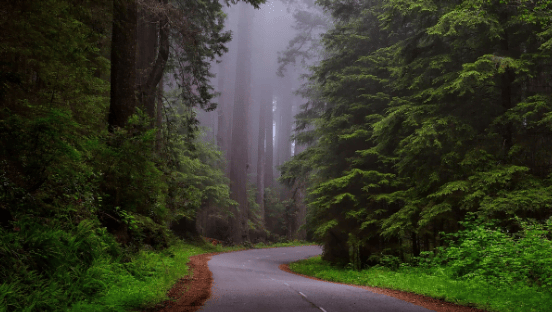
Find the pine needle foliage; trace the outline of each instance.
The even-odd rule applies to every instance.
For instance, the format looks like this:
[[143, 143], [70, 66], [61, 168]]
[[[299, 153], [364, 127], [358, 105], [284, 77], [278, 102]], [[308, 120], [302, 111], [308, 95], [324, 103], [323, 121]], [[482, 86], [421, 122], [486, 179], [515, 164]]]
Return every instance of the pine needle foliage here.
[[325, 57], [311, 69], [309, 82], [302, 94], [307, 101], [298, 117], [298, 123], [305, 132], [297, 137], [310, 139], [312, 146], [284, 166], [283, 178], [289, 182], [306, 175], [309, 187], [309, 225], [325, 248], [324, 259], [341, 264], [352, 263], [354, 267], [379, 263], [390, 255], [405, 261], [445, 244], [441, 232], [453, 233], [465, 228], [461, 222], [468, 213], [474, 213], [483, 220], [497, 219], [501, 228], [512, 233], [520, 231], [523, 220], [531, 219], [543, 224], [550, 216], [550, 146], [551, 128], [548, 122], [552, 104], [551, 59], [550, 38], [552, 3], [547, 1], [345, 1], [321, 0], [317, 2], [331, 15], [333, 27], [322, 36]]

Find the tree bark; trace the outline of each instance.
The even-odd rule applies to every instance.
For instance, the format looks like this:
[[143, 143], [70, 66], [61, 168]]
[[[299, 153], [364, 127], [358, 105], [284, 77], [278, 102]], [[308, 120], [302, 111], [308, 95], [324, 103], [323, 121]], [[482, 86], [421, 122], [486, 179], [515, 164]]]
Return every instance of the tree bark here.
[[231, 196], [238, 204], [238, 208], [234, 210], [234, 217], [231, 223], [230, 229], [233, 241], [236, 245], [248, 239], [248, 209], [247, 186], [248, 158], [248, 127], [249, 117], [248, 115], [250, 103], [251, 57], [250, 42], [252, 13], [246, 4], [242, 3], [240, 9], [240, 22], [238, 26], [238, 53], [236, 73], [236, 79], [235, 96], [233, 112], [231, 156], [230, 166]]
[[111, 56], [111, 77], [110, 108], [108, 117], [109, 131], [113, 131], [116, 128], [121, 128], [125, 126], [129, 118], [134, 112], [136, 104], [136, 94], [135, 90], [136, 74], [136, 47], [137, 5], [135, 0], [115, 0], [113, 3], [113, 22]]
[[[158, 36], [157, 28], [158, 20], [153, 13], [149, 12], [147, 8], [141, 7], [143, 8], [139, 8], [137, 32], [137, 59], [136, 63], [137, 71], [137, 79], [136, 83], [141, 89], [145, 86], [155, 60], [158, 46], [157, 41], [157, 34]], [[151, 97], [147, 99], [140, 97], [140, 103], [141, 107], [152, 120], [155, 116], [155, 97]], [[143, 90], [140, 90], [142, 96]]]
[[[145, 110], [150, 118], [155, 118], [155, 95], [157, 86], [161, 80], [169, 55], [169, 27], [167, 13], [164, 11], [159, 19], [159, 49], [155, 60], [148, 74], [144, 79], [144, 83], [141, 83], [139, 87], [140, 93], [140, 101], [141, 105]], [[159, 0], [159, 2], [166, 6], [168, 4], [168, 0]], [[152, 49], [147, 46], [143, 49], [147, 50]], [[151, 41], [151, 47], [154, 47], [154, 43]], [[146, 53], [147, 56], [150, 53]]]
[[291, 79], [288, 76], [283, 84], [284, 88], [282, 94], [282, 100], [278, 103], [280, 111], [281, 120], [281, 124], [280, 128], [278, 132], [279, 136], [279, 153], [280, 153], [278, 165], [282, 165], [286, 161], [290, 160], [291, 154], [292, 142], [290, 141], [292, 125], [293, 116], [292, 115], [292, 105], [293, 107], [292, 98], [292, 92]]
[[[271, 95], [267, 93], [263, 92], [262, 97], [260, 102], [259, 117], [258, 145], [257, 150], [258, 157], [257, 158], [257, 175], [256, 179], [257, 191], [257, 204], [259, 205], [262, 225], [264, 226], [265, 215], [264, 202], [264, 187], [265, 165], [265, 153], [266, 131], [265, 119], [267, 114], [266, 115], [266, 111], [271, 101]], [[263, 88], [264, 92], [267, 88]]]
[[163, 109], [163, 92], [164, 88], [163, 84], [164, 82], [163, 78], [162, 78], [158, 85], [157, 92], [156, 116], [156, 126], [157, 130], [156, 139], [156, 147], [157, 151], [160, 151], [162, 146], [162, 131]]

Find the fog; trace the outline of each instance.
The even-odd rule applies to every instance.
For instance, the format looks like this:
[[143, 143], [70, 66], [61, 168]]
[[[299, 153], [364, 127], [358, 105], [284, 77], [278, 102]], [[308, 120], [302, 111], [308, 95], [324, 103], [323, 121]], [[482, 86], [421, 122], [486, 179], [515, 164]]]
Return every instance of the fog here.
[[[244, 9], [253, 16], [250, 31], [250, 82], [248, 86], [250, 95], [249, 109], [247, 126], [248, 130], [248, 173], [251, 181], [254, 181], [257, 174], [259, 125], [260, 104], [264, 98], [269, 97], [272, 103], [273, 118], [274, 174], [277, 174], [276, 167], [291, 157], [294, 143], [289, 140], [292, 133], [292, 124], [290, 108], [296, 111], [300, 100], [291, 93], [299, 87], [298, 74], [298, 68], [289, 65], [283, 78], [276, 75], [278, 64], [278, 52], [285, 50], [289, 42], [297, 33], [294, 29], [293, 6], [286, 5], [280, 1], [269, 1], [256, 10], [252, 6], [242, 3], [224, 9], [227, 15], [226, 29], [232, 31], [232, 40], [227, 46], [230, 51], [211, 65], [216, 76], [211, 82], [220, 95], [217, 100], [218, 106], [217, 110], [210, 112], [198, 110], [198, 118], [205, 133], [205, 139], [212, 142], [217, 142], [217, 134], [222, 135], [219, 131], [225, 131], [224, 135], [232, 136], [223, 129], [227, 128], [231, 131], [232, 113], [235, 100], [234, 94], [236, 87], [236, 68], [239, 46], [238, 39], [240, 35], [238, 25], [240, 18], [240, 10]], [[219, 123], [221, 113], [228, 124]], [[227, 152], [228, 145], [223, 143], [222, 150]], [[271, 121], [266, 121], [264, 127]]]

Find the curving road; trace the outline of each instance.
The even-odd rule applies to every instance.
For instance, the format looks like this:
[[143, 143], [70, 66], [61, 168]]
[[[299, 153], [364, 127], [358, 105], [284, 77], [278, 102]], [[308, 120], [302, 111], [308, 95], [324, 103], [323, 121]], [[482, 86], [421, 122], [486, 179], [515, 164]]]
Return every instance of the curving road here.
[[342, 311], [415, 312], [432, 311], [404, 301], [383, 295], [373, 293], [359, 288], [309, 279], [282, 271], [278, 267], [279, 265], [314, 256], [323, 252], [319, 246], [305, 246], [265, 249], [258, 249], [217, 255], [212, 257], [208, 264], [213, 274], [214, 282], [211, 296], [200, 311], [211, 312], [237, 312], [318, 311], [335, 312]]

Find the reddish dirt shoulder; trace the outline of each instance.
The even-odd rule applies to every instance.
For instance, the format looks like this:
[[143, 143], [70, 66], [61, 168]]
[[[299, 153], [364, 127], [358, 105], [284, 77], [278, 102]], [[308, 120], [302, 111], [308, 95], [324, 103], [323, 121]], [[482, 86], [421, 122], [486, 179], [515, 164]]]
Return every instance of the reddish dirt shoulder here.
[[[372, 287], [347, 284], [348, 285], [364, 289], [371, 292], [385, 295], [399, 299], [437, 312], [474, 312], [485, 311], [470, 307], [462, 306], [425, 296], [412, 293], [394, 290]], [[288, 264], [283, 264], [278, 267], [286, 272], [298, 275], [311, 279], [323, 281], [322, 279], [296, 273], [290, 270]], [[343, 284], [345, 283], [330, 282], [330, 283]]]
[[188, 265], [191, 272], [190, 276], [179, 279], [175, 285], [169, 290], [168, 295], [172, 300], [168, 300], [151, 309], [146, 310], [143, 312], [191, 312], [199, 310], [210, 296], [213, 279], [212, 274], [208, 268], [208, 262], [212, 256], [220, 253], [211, 253], [207, 254], [203, 254], [190, 257]]
[[[143, 312], [194, 312], [200, 309], [210, 296], [213, 279], [207, 264], [211, 257], [220, 253], [210, 253], [191, 257], [188, 265], [192, 273], [189, 276], [179, 279], [175, 285], [169, 290], [168, 295], [171, 299], [159, 304], [153, 308]], [[458, 305], [429, 297], [406, 292], [366, 286], [349, 285], [367, 290], [372, 292], [389, 296], [438, 312], [478, 312], [483, 310]], [[278, 267], [284, 271], [316, 280], [320, 279], [292, 272], [287, 264], [283, 264]], [[338, 284], [343, 283], [331, 282]]]

